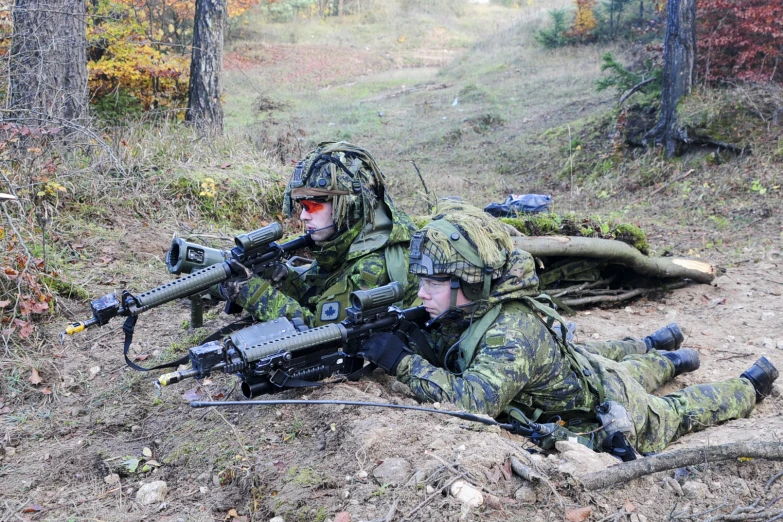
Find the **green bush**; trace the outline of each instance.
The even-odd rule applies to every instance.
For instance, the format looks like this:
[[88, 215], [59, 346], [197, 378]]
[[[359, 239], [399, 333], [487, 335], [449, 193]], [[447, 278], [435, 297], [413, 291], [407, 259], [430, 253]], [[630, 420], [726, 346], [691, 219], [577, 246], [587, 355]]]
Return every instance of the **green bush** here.
[[565, 34], [569, 27], [566, 21], [566, 11], [562, 9], [556, 9], [549, 12], [553, 22], [553, 27], [549, 29], [543, 29], [534, 35], [535, 40], [545, 48], [552, 49], [562, 47], [570, 43], [569, 39]]
[[652, 78], [653, 80], [639, 89], [638, 92], [657, 99], [660, 97], [662, 84], [662, 68], [654, 66], [649, 60], [645, 60], [642, 71], [638, 73], [630, 70], [617, 61], [610, 52], [605, 52], [602, 57], [601, 71], [608, 74], [604, 77], [596, 82], [596, 90], [600, 92], [610, 88], [614, 88], [618, 97], [643, 81]]

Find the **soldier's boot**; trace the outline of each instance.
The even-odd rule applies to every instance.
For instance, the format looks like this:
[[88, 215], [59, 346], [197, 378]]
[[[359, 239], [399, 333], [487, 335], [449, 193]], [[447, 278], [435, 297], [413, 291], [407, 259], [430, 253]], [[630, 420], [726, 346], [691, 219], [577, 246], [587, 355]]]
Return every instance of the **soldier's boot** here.
[[673, 363], [675, 370], [674, 377], [697, 370], [700, 366], [699, 354], [695, 349], [689, 348], [684, 348], [673, 351], [662, 352], [660, 355], [668, 359]]
[[769, 359], [764, 356], [762, 356], [747, 370], [739, 376], [745, 379], [752, 383], [756, 393], [756, 401], [759, 402], [771, 394], [773, 383], [779, 376], [779, 372]]
[[671, 351], [679, 349], [684, 339], [684, 336], [679, 326], [675, 323], [671, 323], [643, 339], [647, 347], [648, 352], [653, 349], [664, 351]]

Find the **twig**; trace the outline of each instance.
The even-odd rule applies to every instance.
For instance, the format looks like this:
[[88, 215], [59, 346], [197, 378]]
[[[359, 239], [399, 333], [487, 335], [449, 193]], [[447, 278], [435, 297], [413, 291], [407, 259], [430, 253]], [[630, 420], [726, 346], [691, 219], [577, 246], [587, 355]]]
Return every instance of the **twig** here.
[[618, 101], [618, 106], [622, 105], [628, 98], [640, 89], [646, 85], [657, 79], [655, 77], [651, 77], [637, 84], [630, 89], [624, 94], [621, 97]]
[[649, 194], [648, 197], [654, 195], [663, 190], [670, 185], [683, 179], [687, 177], [695, 171], [695, 169], [691, 169], [684, 174], [679, 176], [678, 176], [671, 180], [665, 183], [660, 187]]
[[476, 483], [475, 485], [483, 490], [488, 493], [495, 495], [495, 492], [491, 490], [480, 484], [478, 480], [467, 472], [462, 472], [449, 463], [443, 458], [436, 454], [428, 451], [424, 453], [431, 456], [440, 462], [444, 467], [456, 475], [461, 473], [467, 476], [467, 478]]
[[601, 489], [615, 484], [622, 483], [647, 475], [661, 471], [698, 464], [705, 462], [715, 462], [735, 459], [741, 457], [763, 458], [773, 460], [783, 460], [783, 444], [770, 442], [756, 443], [743, 442], [714, 446], [680, 450], [668, 452], [616, 465], [599, 472], [587, 473], [580, 478], [586, 489]]
[[670, 284], [663, 287], [645, 288], [635, 289], [619, 295], [609, 296], [597, 296], [572, 299], [563, 299], [562, 302], [568, 306], [580, 306], [586, 304], [620, 302], [654, 291], [678, 289], [687, 286], [687, 282], [683, 281]]
[[403, 520], [410, 520], [412, 516], [422, 508], [428, 504], [434, 499], [438, 496], [446, 489], [450, 487], [453, 483], [462, 478], [467, 474], [465, 473], [461, 473], [449, 481], [443, 486], [428, 497], [418, 505], [409, 513], [405, 516]]
[[389, 511], [385, 517], [383, 522], [391, 522], [396, 512], [398, 504], [398, 499], [395, 499]]
[[241, 440], [241, 438], [235, 426], [230, 423], [219, 410], [218, 408], [212, 407], [209, 409], [214, 410], [214, 412], [222, 418], [225, 423], [230, 427], [239, 446], [244, 458], [248, 459], [249, 457]]

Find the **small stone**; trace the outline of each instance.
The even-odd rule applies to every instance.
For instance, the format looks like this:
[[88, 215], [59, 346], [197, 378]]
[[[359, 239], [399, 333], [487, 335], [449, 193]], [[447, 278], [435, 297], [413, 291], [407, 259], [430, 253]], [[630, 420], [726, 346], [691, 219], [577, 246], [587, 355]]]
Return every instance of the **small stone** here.
[[741, 478], [737, 477], [732, 480], [732, 487], [735, 491], [738, 494], [742, 497], [747, 497], [751, 495], [751, 492], [748, 486], [746, 481]]
[[345, 499], [349, 499], [351, 494], [349, 490], [344, 490], [342, 494], [342, 498]]
[[131, 434], [134, 436], [138, 436], [140, 435], [142, 431], [142, 427], [137, 425], [132, 425], [131, 428]]
[[775, 313], [773, 312], [770, 311], [766, 312], [762, 312], [760, 320], [765, 321], [771, 319], [775, 317]]
[[719, 482], [714, 481], [709, 484], [709, 487], [711, 491], [713, 493], [720, 490], [721, 488], [721, 483]]
[[427, 485], [426, 488], [426, 493], [429, 495], [433, 493], [434, 493], [435, 489], [433, 486], [429, 485]]
[[285, 522], [285, 519], [282, 517], [280, 515], [269, 520], [269, 522]]
[[346, 475], [345, 478], [345, 482], [348, 483], [352, 483], [354, 479], [353, 478], [351, 475]]
[[104, 477], [104, 482], [109, 485], [119, 484], [120, 480], [119, 474], [113, 473]]
[[776, 344], [772, 339], [768, 338], [764, 338], [762, 341], [762, 345], [765, 350], [771, 350], [775, 348]]
[[198, 482], [202, 482], [202, 483], [207, 481], [210, 480], [210, 473], [208, 472], [204, 472], [197, 476], [195, 480]]
[[684, 494], [683, 490], [679, 483], [671, 477], [666, 477], [663, 482], [664, 488], [675, 493], [675, 494], [679, 496], [683, 496]]
[[71, 409], [70, 414], [73, 417], [82, 416], [85, 412], [84, 408], [79, 407], [75, 407]]
[[162, 446], [163, 442], [161, 439], [155, 439], [153, 442], [156, 447], [158, 447]]
[[368, 474], [365, 470], [361, 470], [355, 475], [360, 479], [366, 479], [368, 475]]
[[776, 344], [776, 348], [780, 350], [783, 350], [783, 340], [778, 340]]
[[634, 313], [634, 310], [630, 307], [625, 307], [624, 311], [627, 313], [632, 314]]
[[668, 321], [672, 321], [677, 317], [678, 313], [676, 310], [669, 310], [665, 315], [665, 316]]
[[167, 485], [165, 481], [155, 481], [143, 485], [136, 494], [136, 500], [143, 505], [149, 505], [163, 502], [167, 493]]
[[647, 522], [647, 517], [641, 514], [633, 513], [630, 516], [630, 521], [633, 522]]
[[696, 499], [711, 498], [712, 496], [707, 485], [701, 482], [693, 481], [686, 481], [682, 486], [682, 490], [685, 496], [692, 499]]
[[374, 478], [379, 485], [389, 484], [395, 486], [401, 485], [405, 484], [411, 475], [412, 466], [407, 460], [400, 458], [388, 458], [380, 465], [375, 468], [372, 473]]
[[462, 452], [464, 452], [466, 450], [466, 446], [464, 445], [460, 445], [457, 449], [457, 451]]
[[209, 488], [205, 486], [201, 486], [199, 489], [199, 491], [201, 495], [205, 495], [209, 492]]
[[537, 501], [537, 495], [535, 491], [531, 486], [525, 485], [516, 490], [514, 494], [514, 498], [519, 502], [523, 504], [535, 504]]
[[351, 522], [351, 514], [346, 511], [345, 511], [338, 513], [335, 517], [334, 522]]
[[217, 475], [213, 475], [212, 478], [212, 482], [215, 487], [219, 488], [221, 484], [220, 483], [220, 477]]
[[5, 455], [8, 456], [14, 456], [16, 453], [16, 449], [13, 447], [7, 446], [9, 447], [5, 447]]
[[135, 490], [131, 487], [129, 487], [125, 489], [125, 493], [128, 497], [132, 496]]
[[600, 337], [601, 336], [597, 333], [593, 333], [591, 337], [594, 339], [599, 339]]
[[395, 393], [402, 395], [412, 395], [412, 393], [409, 386], [399, 381], [396, 380], [391, 383], [391, 390]]
[[275, 415], [276, 419], [280, 420], [281, 419], [283, 414], [282, 411], [283, 410], [275, 410]]

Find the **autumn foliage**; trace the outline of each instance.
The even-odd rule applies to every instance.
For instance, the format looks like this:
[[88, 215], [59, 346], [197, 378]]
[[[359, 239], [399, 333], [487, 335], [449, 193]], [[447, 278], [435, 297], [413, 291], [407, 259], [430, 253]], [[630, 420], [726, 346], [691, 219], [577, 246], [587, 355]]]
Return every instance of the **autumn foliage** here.
[[594, 9], [596, 5], [596, 0], [575, 0], [576, 10], [574, 21], [567, 36], [578, 39], [583, 41], [591, 39], [595, 30], [597, 23], [594, 13]]
[[783, 83], [783, 0], [698, 0], [698, 46], [699, 66], [704, 78], [710, 81], [733, 79]]

